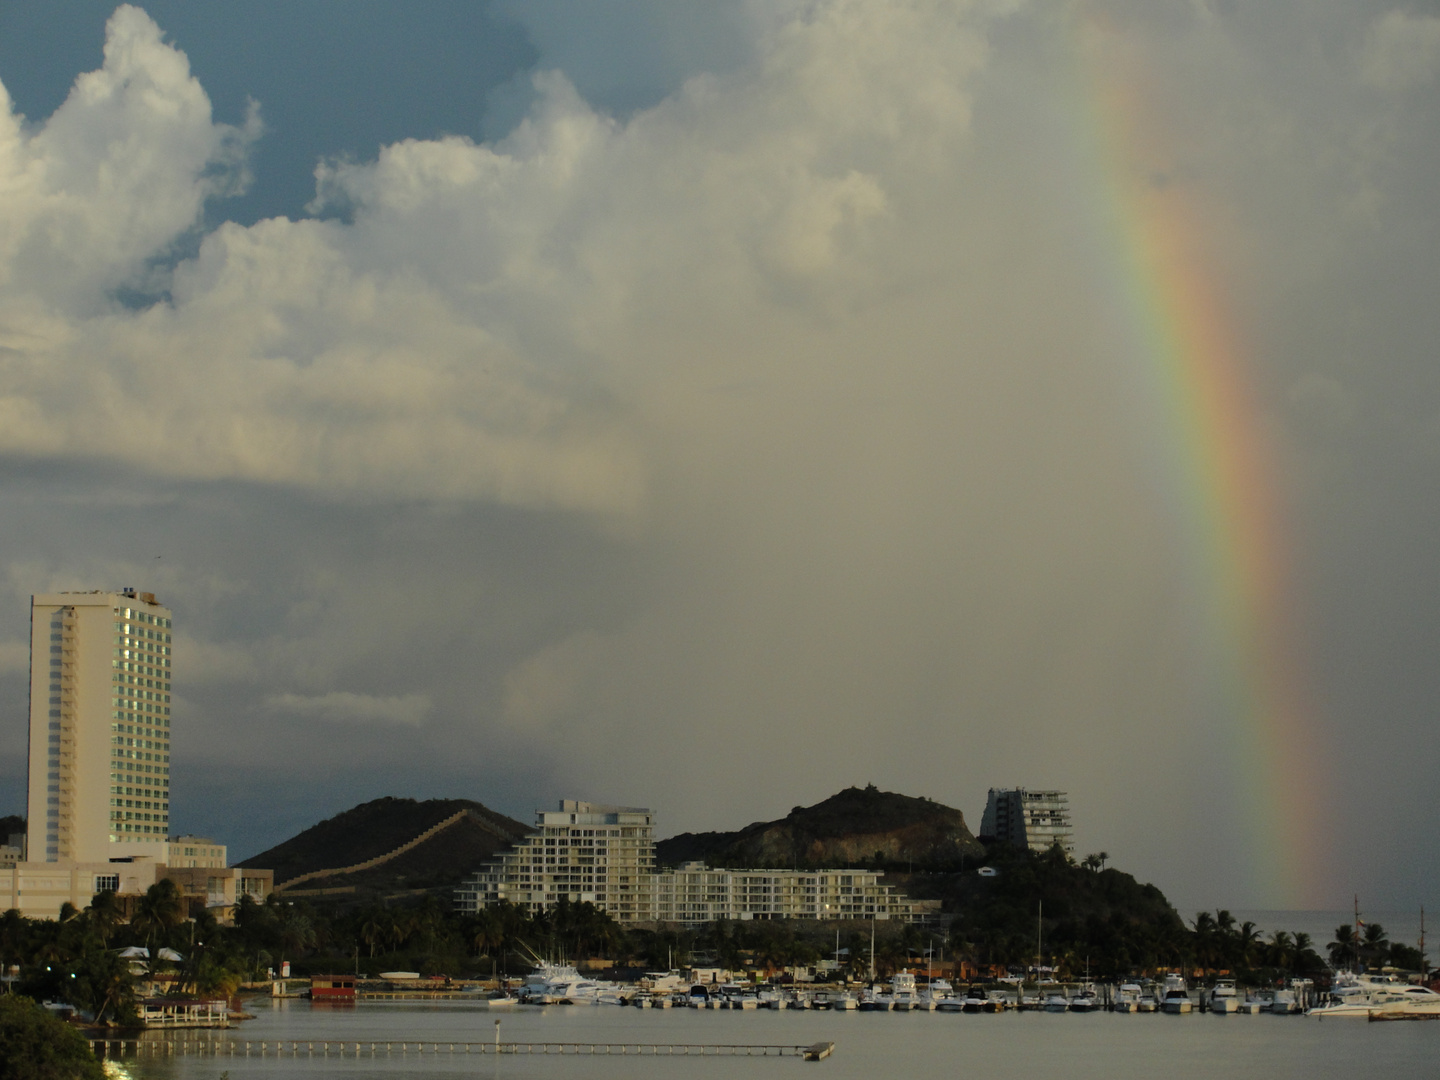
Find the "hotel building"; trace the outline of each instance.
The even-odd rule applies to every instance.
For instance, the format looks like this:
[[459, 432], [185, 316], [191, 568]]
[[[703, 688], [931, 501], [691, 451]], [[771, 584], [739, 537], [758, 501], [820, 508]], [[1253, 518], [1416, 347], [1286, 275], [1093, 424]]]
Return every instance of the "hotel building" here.
[[32, 596], [27, 859], [36, 862], [99, 862], [121, 857], [148, 856], [162, 862], [168, 855], [171, 664], [171, 612], [157, 603], [153, 593], [121, 592], [66, 592]]
[[702, 862], [688, 862], [675, 869], [653, 875], [656, 921], [691, 926], [720, 919], [741, 921], [790, 919], [898, 921], [917, 922], [939, 913], [939, 900], [912, 900], [899, 893], [895, 887], [881, 884], [878, 871], [827, 869], [818, 870], [710, 869]]
[[654, 921], [650, 883], [654, 868], [654, 816], [649, 809], [602, 805], [561, 799], [558, 811], [537, 811], [535, 828], [529, 835], [484, 865], [457, 888], [455, 905], [460, 912], [472, 912], [502, 902], [512, 903], [537, 914], [564, 898], [572, 903], [590, 902], [623, 924]]
[[10, 845], [0, 850], [0, 909], [15, 908], [28, 918], [56, 918], [65, 902], [83, 909], [99, 891], [134, 898], [163, 878], [175, 881], [185, 899], [227, 922], [241, 894], [261, 900], [273, 889], [273, 871], [226, 867], [226, 847], [202, 836], [169, 837], [172, 615], [151, 594], [128, 589], [115, 592], [65, 592], [32, 596], [27, 830], [23, 852]]
[[1039, 853], [1045, 852], [1057, 844], [1069, 855], [1074, 851], [1073, 837], [1067, 793], [1059, 791], [1032, 791], [1024, 789], [993, 789], [989, 792], [978, 835], [981, 840], [998, 840]]

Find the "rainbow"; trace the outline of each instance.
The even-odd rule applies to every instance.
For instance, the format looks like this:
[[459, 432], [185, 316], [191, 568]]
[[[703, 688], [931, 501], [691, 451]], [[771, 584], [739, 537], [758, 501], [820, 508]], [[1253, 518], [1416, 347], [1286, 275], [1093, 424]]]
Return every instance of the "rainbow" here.
[[1098, 191], [1099, 233], [1110, 247], [1112, 300], [1128, 335], [1127, 352], [1144, 386], [1165, 461], [1164, 475], [1172, 512], [1186, 544], [1185, 560], [1197, 614], [1198, 718], [1232, 742], [1240, 812], [1238, 837], [1260, 907], [1291, 908], [1319, 905], [1324, 897], [1323, 750], [1305, 690], [1290, 581], [1285, 515], [1273, 460], [1249, 378], [1249, 353], [1209, 240], [1223, 229], [1224, 218], [1187, 184], [1171, 182], [1154, 164], [1168, 160], [1167, 135], [1152, 106], [1158, 95], [1139, 58], [1118, 50], [1119, 39], [1091, 23], [1077, 37], [1081, 141]]

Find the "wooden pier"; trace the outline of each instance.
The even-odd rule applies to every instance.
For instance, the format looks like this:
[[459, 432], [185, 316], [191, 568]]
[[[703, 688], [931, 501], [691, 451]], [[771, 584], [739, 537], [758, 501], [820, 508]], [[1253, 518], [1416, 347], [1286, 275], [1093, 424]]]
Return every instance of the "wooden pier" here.
[[822, 1060], [834, 1051], [833, 1041], [808, 1045], [760, 1044], [702, 1044], [527, 1041], [506, 1042], [492, 1041], [459, 1042], [441, 1041], [274, 1041], [135, 1039], [91, 1039], [91, 1048], [100, 1057], [137, 1057], [148, 1058], [190, 1056], [240, 1058], [325, 1058], [350, 1059], [421, 1055], [533, 1055], [540, 1054], [582, 1056], [798, 1056], [810, 1061]]

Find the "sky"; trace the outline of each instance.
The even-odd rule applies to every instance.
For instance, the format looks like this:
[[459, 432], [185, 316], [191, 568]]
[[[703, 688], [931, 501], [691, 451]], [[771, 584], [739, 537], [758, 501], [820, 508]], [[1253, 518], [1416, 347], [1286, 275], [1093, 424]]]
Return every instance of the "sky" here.
[[1080, 855], [1094, 851], [1193, 908], [1433, 907], [1440, 887], [1434, 814], [1440, 631], [1440, 235], [1440, 3], [1201, 0], [681, 0], [147, 4], [0, 2], [0, 812], [24, 812], [30, 594], [128, 586], [155, 592], [176, 618], [172, 829], [212, 835], [243, 858], [361, 801], [382, 796], [474, 798], [523, 820], [562, 797], [653, 807], [662, 832], [742, 827], [865, 783], [958, 806], [976, 828], [990, 786], [1068, 791]]

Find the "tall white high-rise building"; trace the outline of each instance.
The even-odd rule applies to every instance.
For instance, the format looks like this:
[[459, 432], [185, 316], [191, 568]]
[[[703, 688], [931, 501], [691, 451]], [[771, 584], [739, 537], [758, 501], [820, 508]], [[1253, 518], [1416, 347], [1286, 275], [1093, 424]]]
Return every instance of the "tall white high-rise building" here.
[[153, 594], [128, 589], [117, 592], [66, 592], [32, 596], [27, 856], [31, 862], [98, 862], [130, 856], [149, 856], [162, 863], [167, 859], [171, 700], [171, 611], [158, 604]]
[[988, 793], [987, 804], [982, 816], [979, 838], [983, 840], [999, 840], [1042, 854], [1058, 844], [1066, 854], [1074, 852], [1073, 835], [1067, 793], [1053, 790], [992, 789]]

